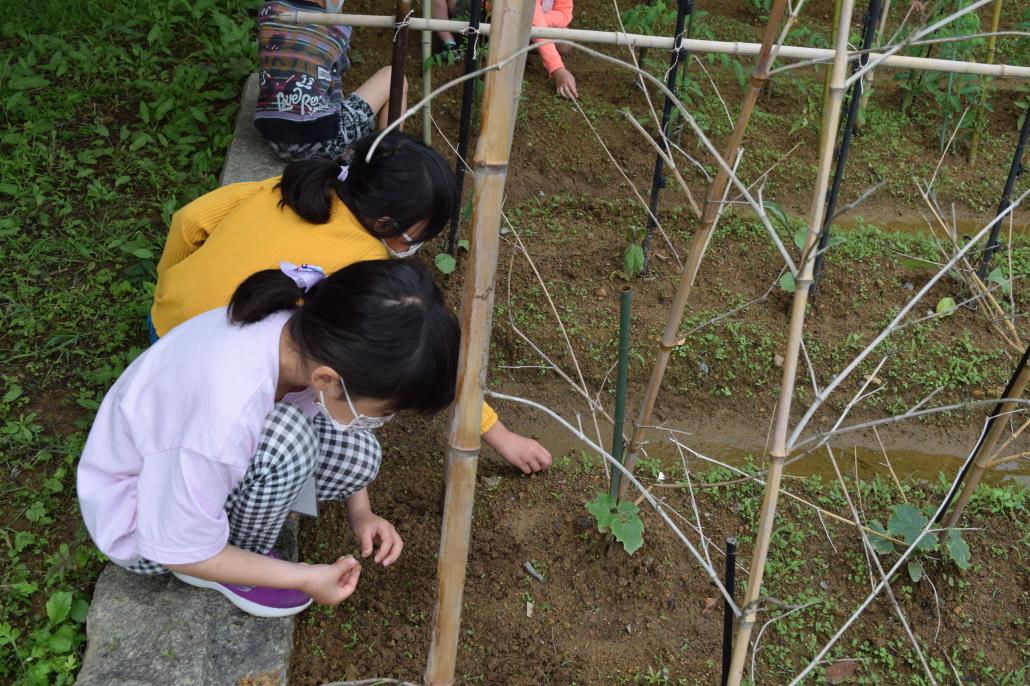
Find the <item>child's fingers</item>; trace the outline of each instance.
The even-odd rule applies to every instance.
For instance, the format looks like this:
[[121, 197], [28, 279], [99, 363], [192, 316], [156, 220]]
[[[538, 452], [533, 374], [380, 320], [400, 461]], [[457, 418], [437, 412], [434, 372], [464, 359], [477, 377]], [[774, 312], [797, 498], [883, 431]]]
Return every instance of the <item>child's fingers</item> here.
[[389, 532], [384, 532], [382, 539], [382, 543], [377, 553], [375, 561], [382, 564], [388, 566], [397, 560], [403, 548], [403, 542], [396, 530], [391, 527]]
[[356, 589], [360, 577], [361, 567], [358, 565], [349, 569], [339, 580], [339, 588], [343, 599], [349, 597]]
[[384, 559], [382, 563], [384, 566], [388, 566], [394, 563], [399, 557], [403, 549], [404, 543], [398, 534], [396, 538], [390, 554]]
[[361, 533], [361, 556], [364, 558], [368, 557], [373, 551], [373, 540], [375, 532], [375, 527], [364, 529]]

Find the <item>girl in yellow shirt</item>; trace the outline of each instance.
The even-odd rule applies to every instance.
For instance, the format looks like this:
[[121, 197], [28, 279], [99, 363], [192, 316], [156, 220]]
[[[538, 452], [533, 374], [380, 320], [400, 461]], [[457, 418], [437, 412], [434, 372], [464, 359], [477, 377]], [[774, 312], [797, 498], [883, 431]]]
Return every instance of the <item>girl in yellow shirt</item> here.
[[[457, 201], [455, 180], [449, 164], [436, 152], [404, 133], [392, 132], [380, 141], [370, 162], [365, 160], [375, 136], [368, 136], [356, 142], [346, 158], [336, 161], [313, 159], [288, 164], [282, 177], [226, 185], [192, 201], [173, 215], [168, 237], [158, 268], [151, 318], [153, 337], [161, 336], [190, 317], [227, 305], [235, 288], [253, 273], [277, 267], [282, 262], [318, 264], [330, 274], [357, 261], [410, 256], [445, 227]], [[483, 438], [506, 460], [527, 474], [546, 469], [552, 461], [549, 452], [537, 441], [509, 431], [484, 402], [482, 426]]]

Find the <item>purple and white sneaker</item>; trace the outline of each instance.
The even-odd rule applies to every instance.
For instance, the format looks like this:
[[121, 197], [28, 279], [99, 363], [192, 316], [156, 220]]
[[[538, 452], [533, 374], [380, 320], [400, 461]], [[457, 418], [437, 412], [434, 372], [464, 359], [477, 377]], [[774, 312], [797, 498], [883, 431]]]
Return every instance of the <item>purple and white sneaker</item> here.
[[[253, 616], [268, 618], [284, 617], [296, 614], [307, 608], [314, 599], [299, 590], [220, 583], [175, 572], [171, 573], [181, 581], [195, 587], [211, 589], [220, 593], [238, 608]], [[270, 553], [274, 558], [279, 556]]]

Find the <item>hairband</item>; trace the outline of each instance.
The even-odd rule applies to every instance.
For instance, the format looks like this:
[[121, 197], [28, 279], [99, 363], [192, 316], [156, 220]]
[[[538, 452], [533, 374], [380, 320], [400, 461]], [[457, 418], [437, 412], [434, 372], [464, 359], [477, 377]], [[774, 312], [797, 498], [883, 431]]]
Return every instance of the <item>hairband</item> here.
[[344, 182], [348, 178], [349, 172], [349, 165], [341, 165], [339, 175], [338, 173], [337, 180], [340, 182]]
[[306, 292], [315, 285], [325, 278], [325, 272], [320, 266], [307, 264], [297, 265], [284, 261], [279, 264], [280, 270], [294, 281], [297, 286]]

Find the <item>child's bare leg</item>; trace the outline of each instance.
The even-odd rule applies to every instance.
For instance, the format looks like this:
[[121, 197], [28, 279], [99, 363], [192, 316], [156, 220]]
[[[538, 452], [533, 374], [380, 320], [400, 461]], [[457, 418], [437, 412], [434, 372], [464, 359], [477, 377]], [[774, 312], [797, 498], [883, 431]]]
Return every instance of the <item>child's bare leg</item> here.
[[[354, 94], [360, 96], [376, 114], [377, 128], [382, 129], [388, 124], [388, 109], [391, 75], [391, 67], [383, 67], [372, 75], [368, 80], [355, 90]], [[407, 83], [405, 78], [401, 106], [402, 112], [406, 110]]]
[[[457, 0], [432, 0], [431, 11], [431, 18], [447, 20], [453, 15]], [[437, 36], [441, 41], [446, 42], [455, 40], [454, 34], [448, 31], [438, 31]]]

